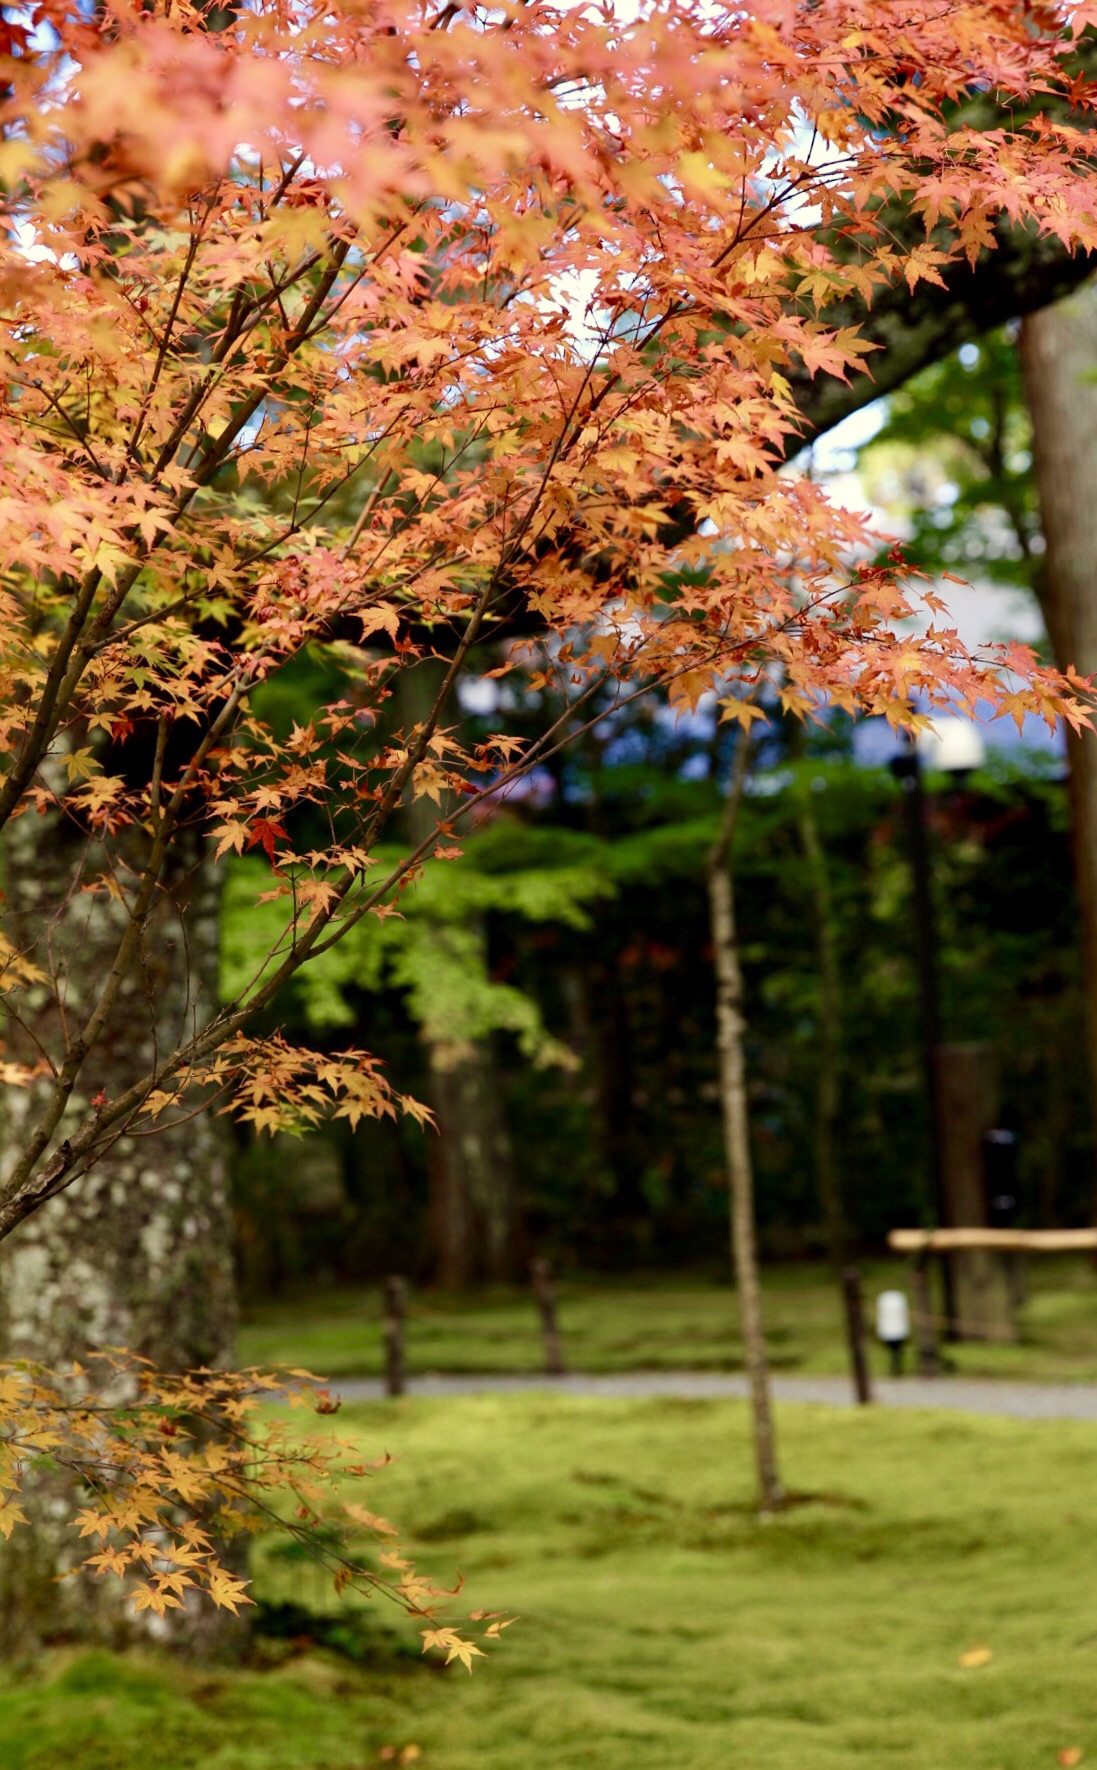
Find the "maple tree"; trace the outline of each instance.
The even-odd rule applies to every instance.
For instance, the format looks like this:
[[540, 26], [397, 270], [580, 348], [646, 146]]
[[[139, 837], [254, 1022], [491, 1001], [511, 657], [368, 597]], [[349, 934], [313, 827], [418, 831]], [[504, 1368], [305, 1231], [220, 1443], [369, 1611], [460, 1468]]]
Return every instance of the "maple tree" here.
[[[426, 856], [453, 854], [453, 806], [497, 795], [583, 721], [656, 688], [684, 707], [715, 686], [744, 719], [758, 681], [775, 678], [785, 709], [807, 717], [822, 701], [909, 721], [914, 695], [1082, 719], [1082, 684], [1015, 647], [969, 656], [934, 591], [874, 558], [863, 523], [783, 464], [798, 436], [797, 387], [857, 372], [869, 345], [828, 313], [930, 283], [993, 248], [1002, 219], [1072, 252], [1097, 245], [1097, 191], [1086, 132], [1041, 100], [1085, 108], [1091, 94], [1074, 52], [1092, 8], [1011, 0], [894, 0], [869, 12], [851, 0], [761, 0], [746, 11], [695, 0], [630, 8], [261, 0], [232, 14], [179, 1], [84, 10], [43, 0], [4, 16], [0, 172], [4, 193], [0, 425], [0, 831], [66, 830], [72, 864], [51, 898], [11, 904], [0, 954], [8, 1015], [2, 1079], [12, 1101], [0, 1203], [1, 1240], [127, 1140], [218, 1105], [263, 1128], [423, 1109], [394, 1093], [369, 1052], [310, 1053], [247, 1029], [290, 977], [369, 916], [390, 916]], [[116, 1085], [86, 1089], [97, 1057], [135, 1004], [131, 987], [207, 837], [218, 854], [257, 850], [269, 863], [280, 931], [233, 999], [190, 1012]], [[525, 748], [502, 732], [468, 749], [446, 723], [446, 700], [475, 647], [494, 636], [522, 645], [533, 679], [565, 690], [568, 715]], [[310, 647], [342, 673], [343, 691], [280, 739], [258, 692]], [[102, 906], [117, 942], [87, 1003], [67, 1000], [58, 934], [74, 903]], [[386, 705], [407, 666], [432, 653], [445, 661], [430, 709], [395, 731]], [[387, 868], [375, 856], [394, 809], [410, 800], [438, 804], [424, 836]], [[967, 116], [961, 100], [992, 93], [1000, 111]]]

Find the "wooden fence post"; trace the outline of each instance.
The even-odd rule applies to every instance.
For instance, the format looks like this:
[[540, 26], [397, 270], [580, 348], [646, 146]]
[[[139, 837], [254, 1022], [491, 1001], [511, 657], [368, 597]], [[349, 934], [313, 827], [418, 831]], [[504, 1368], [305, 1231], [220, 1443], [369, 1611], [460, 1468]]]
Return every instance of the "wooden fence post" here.
[[385, 1351], [385, 1391], [388, 1396], [399, 1396], [405, 1392], [405, 1360], [404, 1337], [407, 1296], [405, 1280], [394, 1275], [387, 1278], [384, 1285], [385, 1315], [383, 1325], [383, 1335]]
[[872, 1402], [872, 1386], [867, 1356], [862, 1282], [860, 1272], [852, 1267], [843, 1271], [842, 1284], [847, 1332], [855, 1396], [858, 1404], [866, 1405]]
[[542, 1255], [531, 1260], [530, 1271], [532, 1284], [540, 1316], [544, 1345], [546, 1372], [552, 1376], [562, 1376], [565, 1372], [561, 1341], [558, 1329], [556, 1309], [556, 1296], [550, 1261]]
[[928, 1378], [940, 1374], [940, 1360], [935, 1320], [933, 1312], [929, 1256], [923, 1255], [915, 1259], [913, 1273], [915, 1300], [915, 1323], [919, 1352], [919, 1374]]

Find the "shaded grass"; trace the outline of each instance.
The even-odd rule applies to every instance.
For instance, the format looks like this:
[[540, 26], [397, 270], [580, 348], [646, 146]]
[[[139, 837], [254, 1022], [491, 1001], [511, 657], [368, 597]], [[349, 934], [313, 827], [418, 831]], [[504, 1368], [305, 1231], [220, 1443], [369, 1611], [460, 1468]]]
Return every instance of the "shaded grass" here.
[[55, 1671], [0, 1693], [0, 1764], [7, 1770], [187, 1770], [199, 1766], [222, 1770], [349, 1770], [375, 1759], [394, 1700], [366, 1690], [361, 1679], [350, 1677], [320, 1658], [304, 1659], [274, 1674], [201, 1672], [152, 1660], [88, 1653], [61, 1660]]
[[[653, 1278], [647, 1281], [571, 1280], [560, 1285], [560, 1319], [569, 1367], [591, 1372], [678, 1368], [726, 1371], [742, 1364], [732, 1291], [711, 1281]], [[1087, 1261], [1049, 1258], [1030, 1260], [1031, 1295], [1022, 1319], [1022, 1341], [1016, 1345], [963, 1344], [949, 1350], [959, 1374], [1051, 1380], [1097, 1380], [1097, 1273]], [[529, 1292], [500, 1288], [462, 1297], [429, 1291], [412, 1295], [408, 1334], [410, 1372], [536, 1372], [543, 1367], [536, 1315]], [[293, 1295], [251, 1309], [245, 1316], [241, 1350], [248, 1363], [302, 1363], [326, 1376], [373, 1375], [381, 1370], [380, 1293], [366, 1288]], [[812, 1375], [846, 1371], [839, 1293], [827, 1270], [818, 1266], [769, 1267], [764, 1274], [764, 1301], [769, 1347], [775, 1369]], [[910, 1290], [909, 1266], [898, 1260], [865, 1266], [866, 1293], [871, 1304], [879, 1290], [895, 1286]], [[881, 1375], [886, 1362], [876, 1347], [872, 1353]]]
[[[272, 1672], [214, 1675], [97, 1655], [55, 1660], [41, 1675], [0, 1686], [0, 1770], [190, 1770], [364, 1770], [385, 1747], [419, 1746], [423, 1770], [739, 1770], [1031, 1770], [1075, 1745], [1097, 1758], [1097, 1548], [1093, 1532], [1097, 1431], [1086, 1424], [800, 1407], [779, 1410], [786, 1473], [802, 1502], [768, 1525], [751, 1513], [745, 1409], [729, 1402], [591, 1400], [534, 1393], [378, 1404], [345, 1410], [339, 1428], [400, 1452], [399, 1464], [370, 1481], [367, 1503], [400, 1520], [423, 1562], [441, 1574], [458, 1565], [468, 1579], [463, 1602], [517, 1611], [521, 1618], [474, 1677], [395, 1666], [365, 1672], [313, 1655]], [[298, 1574], [268, 1558], [259, 1585], [272, 1597], [301, 1594]], [[989, 1664], [964, 1670], [959, 1657], [978, 1643], [993, 1650]]]

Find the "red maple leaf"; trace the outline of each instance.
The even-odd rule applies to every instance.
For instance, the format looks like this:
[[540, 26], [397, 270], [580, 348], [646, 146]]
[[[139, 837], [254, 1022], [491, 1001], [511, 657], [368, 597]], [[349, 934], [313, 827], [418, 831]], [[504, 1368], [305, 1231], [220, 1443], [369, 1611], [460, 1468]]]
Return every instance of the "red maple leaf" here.
[[286, 838], [286, 831], [280, 823], [274, 820], [260, 817], [250, 823], [246, 846], [250, 848], [261, 845], [269, 861], [273, 861], [275, 837]]

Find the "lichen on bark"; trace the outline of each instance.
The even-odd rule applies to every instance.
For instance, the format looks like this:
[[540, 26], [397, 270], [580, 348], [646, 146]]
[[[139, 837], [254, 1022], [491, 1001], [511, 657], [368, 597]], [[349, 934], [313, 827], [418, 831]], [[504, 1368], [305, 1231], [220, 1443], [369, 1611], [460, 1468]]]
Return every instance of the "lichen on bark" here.
[[[61, 1370], [107, 1347], [125, 1347], [169, 1371], [230, 1364], [234, 1353], [235, 1311], [225, 1149], [220, 1121], [205, 1110], [177, 1124], [119, 1138], [91, 1171], [28, 1218], [0, 1248], [0, 1348], [6, 1359], [30, 1359]], [[32, 1064], [43, 1050], [55, 1058], [90, 1004], [117, 950], [128, 913], [124, 880], [141, 862], [140, 835], [111, 856], [57, 816], [27, 814], [8, 826], [2, 856], [6, 927], [12, 940], [30, 951], [49, 981], [25, 993], [4, 1032], [7, 1056]], [[135, 1617], [119, 1584], [80, 1573], [82, 1550], [70, 1520], [82, 1497], [62, 1472], [31, 1475], [24, 1498], [30, 1517], [0, 1553], [0, 1652], [22, 1655], [55, 1638], [164, 1639], [198, 1653], [225, 1651], [239, 1635], [239, 1625], [202, 1600], [161, 1620]], [[215, 1002], [218, 937], [218, 893], [216, 873], [197, 842], [183, 846], [167, 879], [105, 1035], [88, 1059], [56, 1141], [100, 1091], [114, 1096], [147, 1069], [149, 1062], [207, 1019]], [[9, 1169], [38, 1102], [34, 1088], [6, 1088], [0, 1101], [0, 1172]], [[124, 885], [120, 895], [82, 889], [109, 866]]]

